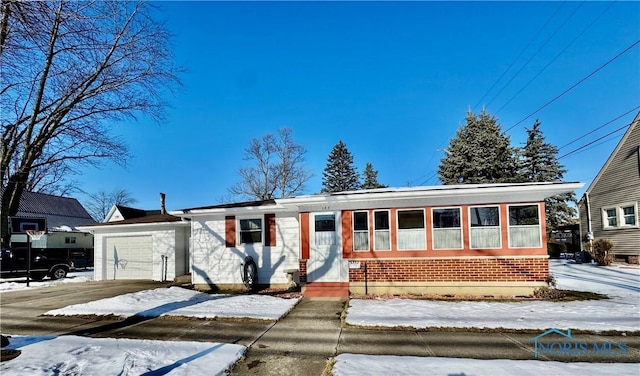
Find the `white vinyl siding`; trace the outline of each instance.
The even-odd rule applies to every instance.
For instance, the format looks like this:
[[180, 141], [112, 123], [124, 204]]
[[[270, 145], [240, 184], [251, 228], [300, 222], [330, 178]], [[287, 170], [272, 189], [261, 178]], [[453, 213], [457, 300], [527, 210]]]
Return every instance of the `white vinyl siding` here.
[[398, 210], [397, 214], [398, 226], [397, 236], [398, 250], [422, 250], [426, 249], [426, 232], [425, 225], [424, 210], [419, 209], [417, 210]]
[[433, 238], [433, 249], [463, 249], [462, 238], [461, 215], [461, 208], [438, 208], [432, 210]]
[[374, 251], [390, 251], [391, 249], [390, 228], [389, 213], [388, 209], [383, 211], [374, 211]]
[[497, 249], [501, 248], [501, 234], [499, 208], [498, 206], [489, 206], [485, 207], [469, 207], [470, 239], [470, 247], [473, 249]]
[[519, 205], [509, 206], [508, 210], [509, 214], [509, 248], [538, 248], [542, 247], [540, 212], [538, 204], [532, 204], [530, 205]]
[[353, 212], [353, 241], [354, 251], [369, 251], [369, 219], [368, 212], [364, 211], [359, 212]]

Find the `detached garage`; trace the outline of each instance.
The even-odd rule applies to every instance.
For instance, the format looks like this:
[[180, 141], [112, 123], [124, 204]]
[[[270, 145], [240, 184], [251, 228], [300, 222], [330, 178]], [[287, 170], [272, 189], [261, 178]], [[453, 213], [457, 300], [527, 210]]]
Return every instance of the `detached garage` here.
[[83, 230], [92, 232], [94, 236], [94, 280], [126, 280], [137, 279], [161, 281], [172, 280], [176, 277], [189, 273], [189, 245], [190, 223], [179, 218], [168, 214], [159, 214], [119, 221], [103, 223], [84, 227]]

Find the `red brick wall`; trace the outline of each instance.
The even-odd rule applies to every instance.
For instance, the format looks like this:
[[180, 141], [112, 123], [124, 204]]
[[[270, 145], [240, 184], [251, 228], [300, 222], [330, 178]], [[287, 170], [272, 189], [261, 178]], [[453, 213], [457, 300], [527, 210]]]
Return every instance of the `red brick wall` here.
[[544, 258], [489, 258], [487, 259], [412, 259], [395, 260], [389, 259], [367, 260], [361, 260], [361, 269], [349, 269], [349, 282], [365, 282], [365, 263], [367, 267], [367, 282], [474, 282], [478, 281], [507, 282], [544, 282], [548, 275], [548, 260]]
[[300, 282], [302, 283], [306, 283], [307, 281], [307, 260], [299, 260], [299, 274]]

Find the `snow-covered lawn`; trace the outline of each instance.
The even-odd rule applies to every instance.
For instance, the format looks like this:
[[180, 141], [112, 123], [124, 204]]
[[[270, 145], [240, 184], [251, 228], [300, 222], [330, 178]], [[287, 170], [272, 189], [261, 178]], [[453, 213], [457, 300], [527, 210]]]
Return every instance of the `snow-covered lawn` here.
[[638, 376], [640, 372], [640, 365], [628, 363], [567, 363], [551, 361], [521, 360], [486, 360], [451, 358], [396, 356], [377, 356], [346, 354], [342, 354], [336, 357], [336, 362], [333, 369], [333, 375], [337, 376], [378, 375], [386, 375], [421, 376], [425, 375], [442, 376], [478, 376], [482, 375], [499, 376], [529, 376], [552, 375], [557, 376], [594, 375]]
[[235, 318], [248, 318], [270, 320], [276, 320], [282, 317], [295, 306], [299, 299], [286, 299], [265, 295], [244, 295], [208, 294], [178, 287], [147, 290], [99, 300], [83, 304], [73, 305], [46, 312], [45, 315], [110, 315], [127, 317], [136, 315], [146, 317], [173, 316], [183, 316], [203, 318], [214, 318], [218, 317]]
[[143, 340], [102, 338], [90, 338], [74, 336], [16, 336], [11, 339], [11, 348], [19, 348], [23, 353], [16, 358], [0, 364], [0, 374], [5, 375], [106, 375], [186, 375], [224, 375], [226, 370], [234, 364], [244, 354], [246, 347], [240, 345], [202, 342], [178, 342]]
[[418, 328], [437, 327], [480, 328], [541, 329], [556, 328], [602, 331], [607, 330], [640, 331], [640, 268], [615, 266], [602, 267], [591, 264], [578, 264], [565, 260], [550, 260], [550, 270], [557, 280], [557, 288], [596, 292], [608, 295], [611, 299], [565, 302], [529, 301], [523, 302], [437, 301], [402, 299], [389, 299], [351, 300], [346, 322], [353, 325], [389, 327], [400, 326]]
[[[559, 288], [597, 292], [609, 295], [611, 299], [605, 300], [561, 303], [539, 302], [506, 303], [496, 302], [441, 302], [414, 300], [352, 300], [346, 322], [359, 325], [392, 326], [399, 325], [419, 328], [428, 326], [453, 327], [500, 327], [542, 329], [550, 328], [640, 330], [640, 268], [607, 267], [552, 260], [550, 266]], [[240, 358], [246, 349], [242, 346], [216, 343], [172, 342], [124, 339], [99, 339], [70, 336], [53, 337], [39, 336], [15, 336], [9, 348], [18, 348], [24, 352], [18, 358], [0, 364], [0, 375], [96, 374], [105, 375], [220, 375]], [[567, 375], [640, 375], [640, 364], [565, 363], [533, 360], [486, 360], [341, 354], [336, 359], [333, 374], [337, 376], [361, 375], [363, 371], [369, 375], [501, 375], [537, 376], [542, 374]], [[130, 316], [135, 314], [146, 316], [175, 315], [205, 317], [246, 317], [274, 319], [288, 312], [296, 301], [265, 296], [243, 295], [211, 295], [178, 288], [163, 288], [120, 296], [47, 312], [54, 315], [85, 314]], [[403, 319], [398, 319], [398, 312], [402, 312]], [[66, 283], [61, 280], [48, 283]]]
[[87, 270], [79, 270], [68, 273], [67, 278], [57, 280], [53, 280], [46, 278], [41, 281], [30, 281], [29, 287], [26, 286], [26, 277], [0, 279], [0, 293], [10, 291], [33, 289], [51, 286], [59, 284], [88, 282], [93, 280], [93, 272], [92, 268]]

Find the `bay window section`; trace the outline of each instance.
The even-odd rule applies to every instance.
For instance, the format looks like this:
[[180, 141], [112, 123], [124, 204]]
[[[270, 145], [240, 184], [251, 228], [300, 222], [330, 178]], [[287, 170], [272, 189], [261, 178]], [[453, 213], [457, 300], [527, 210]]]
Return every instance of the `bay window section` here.
[[460, 208], [446, 208], [442, 209], [432, 209], [433, 227], [433, 249], [462, 249], [462, 237], [461, 216], [461, 212]]
[[389, 211], [374, 211], [374, 250], [379, 251], [387, 251], [391, 250], [390, 239], [390, 230]]
[[424, 212], [423, 210], [400, 210], [397, 212], [398, 226], [397, 241], [399, 250], [422, 250], [426, 249], [426, 236]]
[[472, 207], [469, 209], [470, 215], [470, 246], [472, 249], [489, 248], [501, 248], [501, 236], [499, 212], [499, 208], [496, 206], [492, 206], [488, 207]]
[[247, 244], [262, 243], [262, 220], [259, 218], [252, 219], [239, 219], [240, 231], [239, 235], [240, 239], [240, 244]]
[[522, 205], [509, 207], [509, 247], [514, 248], [538, 248], [542, 246], [540, 217], [539, 212], [539, 207], [536, 203], [535, 205]]
[[353, 241], [354, 251], [369, 251], [369, 219], [368, 212], [353, 212]]

